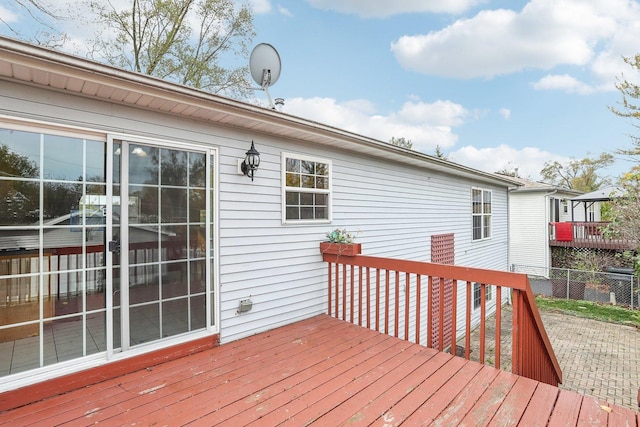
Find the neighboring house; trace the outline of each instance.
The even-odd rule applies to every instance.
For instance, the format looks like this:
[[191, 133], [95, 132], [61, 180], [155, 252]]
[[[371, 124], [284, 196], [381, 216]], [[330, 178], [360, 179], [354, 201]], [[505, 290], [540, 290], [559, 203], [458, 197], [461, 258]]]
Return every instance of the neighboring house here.
[[[0, 37], [0, 144], [8, 147], [8, 155], [28, 166], [0, 174], [0, 198], [21, 193], [20, 205], [0, 222], [0, 340], [12, 345], [0, 345], [0, 392], [200, 339], [218, 339], [224, 343], [326, 312], [327, 271], [318, 247], [326, 232], [337, 227], [357, 232], [365, 254], [425, 261], [440, 259], [460, 265], [500, 270], [508, 270], [508, 188], [517, 185], [511, 178], [494, 175], [287, 114], [244, 103]], [[261, 160], [253, 180], [242, 174], [240, 165], [253, 141]], [[445, 235], [453, 240], [433, 254], [432, 238]], [[62, 296], [56, 285], [62, 283], [76, 290]], [[548, 200], [545, 195], [540, 221], [547, 221]], [[241, 301], [251, 301], [250, 311], [240, 312]], [[120, 200], [129, 200], [129, 209], [120, 209]]]
[[[521, 185], [510, 190], [509, 195], [509, 264], [520, 267], [530, 267], [533, 274], [540, 270], [542, 275], [547, 275], [548, 268], [552, 266], [550, 240], [553, 231], [554, 223], [575, 221], [584, 222], [585, 218], [582, 209], [572, 209], [572, 199], [583, 193], [569, 189], [544, 183], [536, 182], [520, 178], [515, 178]], [[599, 221], [599, 207], [596, 214]], [[524, 268], [518, 268], [518, 271], [524, 271]], [[592, 204], [592, 212], [596, 211]]]

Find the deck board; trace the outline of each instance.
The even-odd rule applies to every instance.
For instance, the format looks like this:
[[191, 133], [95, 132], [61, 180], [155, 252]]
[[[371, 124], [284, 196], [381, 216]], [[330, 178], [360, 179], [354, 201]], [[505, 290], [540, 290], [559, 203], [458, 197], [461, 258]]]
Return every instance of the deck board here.
[[446, 426], [459, 424], [476, 404], [484, 392], [489, 388], [496, 378], [498, 373], [495, 369], [491, 369], [486, 367], [481, 367], [475, 376], [465, 383], [461, 383], [461, 389], [454, 399], [447, 403], [445, 407], [441, 405], [446, 403], [442, 401], [429, 403], [433, 407], [436, 402], [438, 406], [446, 408], [439, 414], [434, 410], [433, 408], [429, 417], [428, 405], [422, 408], [415, 414], [423, 413], [420, 418], [422, 419], [422, 423], [432, 421], [436, 425]]
[[[198, 365], [186, 379], [177, 373], [175, 382], [162, 377], [152, 385], [141, 383], [129, 388], [130, 392], [144, 395], [136, 398], [136, 405], [123, 412], [119, 405], [93, 414], [93, 421], [107, 420], [114, 425], [126, 422], [131, 418], [149, 422], [160, 422], [169, 416], [179, 422], [187, 422], [200, 413], [204, 415], [211, 410], [212, 403], [216, 408], [223, 407], [231, 402], [244, 396], [255, 381], [256, 377], [272, 371], [283, 372], [283, 367], [278, 365], [278, 361], [282, 359], [291, 360], [299, 358], [300, 353], [309, 350], [301, 344], [301, 338], [285, 334], [272, 335], [270, 340], [249, 340], [248, 345], [233, 348], [219, 355], [214, 360], [208, 360], [207, 364], [215, 363], [217, 368], [212, 371]], [[332, 342], [332, 331], [325, 329], [311, 330], [305, 339], [319, 346]], [[259, 371], [245, 369], [248, 363], [260, 365]], [[348, 332], [349, 328], [337, 327], [336, 333]], [[189, 406], [180, 404], [189, 398]], [[356, 331], [351, 331], [352, 335], [357, 336]], [[268, 383], [273, 383], [274, 379], [268, 379]], [[154, 390], [153, 392], [143, 393], [147, 390]]]
[[575, 393], [569, 392], [564, 390], [560, 390], [553, 412], [551, 415], [549, 423], [552, 426], [566, 426], [568, 427], [577, 425], [577, 421], [583, 399], [583, 397]]
[[548, 420], [550, 417], [559, 393], [559, 388], [547, 384], [536, 382], [536, 388], [531, 398], [528, 403], [520, 421], [524, 425], [535, 425], [541, 420]]
[[518, 377], [513, 387], [500, 406], [491, 420], [492, 426], [502, 426], [507, 427], [515, 425], [520, 421], [528, 405], [532, 402], [532, 398], [536, 390], [537, 382], [525, 377]]
[[487, 426], [489, 423], [513, 388], [518, 377], [501, 370], [492, 383], [488, 385], [485, 391], [475, 404], [469, 413], [463, 418], [462, 423], [468, 425], [474, 424], [480, 426]]
[[425, 379], [430, 377], [437, 371], [447, 362], [452, 359], [444, 353], [436, 353], [433, 357], [429, 357], [419, 362], [417, 368], [404, 378], [386, 390], [379, 396], [360, 409], [354, 408], [352, 410], [353, 415], [349, 418], [349, 424], [362, 426], [371, 424], [374, 420], [388, 418], [388, 414], [383, 414], [381, 408], [385, 409], [394, 407], [399, 402], [414, 391]]
[[434, 425], [563, 425], [626, 425], [638, 427], [638, 416], [636, 412], [502, 371], [325, 316], [319, 316], [306, 320], [60, 395], [0, 414], [0, 426], [9, 425], [171, 425], [209, 426], [214, 425], [383, 425], [387, 426]]

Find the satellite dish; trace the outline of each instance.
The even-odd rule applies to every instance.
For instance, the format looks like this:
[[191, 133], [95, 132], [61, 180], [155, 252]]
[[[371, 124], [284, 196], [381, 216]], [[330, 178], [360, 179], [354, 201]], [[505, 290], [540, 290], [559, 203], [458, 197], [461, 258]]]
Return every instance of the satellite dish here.
[[253, 79], [267, 95], [270, 107], [275, 110], [275, 106], [272, 101], [269, 93], [268, 88], [276, 83], [280, 76], [281, 68], [281, 62], [279, 54], [272, 45], [265, 43], [261, 43], [254, 47], [250, 56], [250, 71]]

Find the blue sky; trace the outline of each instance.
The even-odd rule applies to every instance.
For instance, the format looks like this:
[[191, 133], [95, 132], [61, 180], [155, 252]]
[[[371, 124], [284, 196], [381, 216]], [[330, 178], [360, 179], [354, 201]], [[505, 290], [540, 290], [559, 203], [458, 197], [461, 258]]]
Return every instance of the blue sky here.
[[[277, 48], [283, 64], [279, 80], [270, 90], [271, 96], [285, 98], [284, 112], [387, 141], [393, 136], [411, 139], [416, 150], [433, 155], [437, 144], [450, 160], [488, 172], [517, 168], [521, 176], [537, 179], [545, 161], [577, 159], [631, 146], [629, 135], [637, 132], [632, 123], [609, 112], [608, 106], [617, 106], [622, 98], [613, 84], [620, 74], [637, 83], [640, 79], [621, 58], [640, 52], [640, 1], [609, 0], [534, 0], [524, 1], [460, 0], [251, 0], [257, 34], [253, 44], [268, 43]], [[633, 165], [622, 157], [606, 172], [615, 177]], [[29, 19], [0, 5], [0, 15], [18, 24]], [[80, 41], [84, 34], [69, 26], [66, 30]], [[256, 92], [257, 102], [267, 105], [264, 93]]]

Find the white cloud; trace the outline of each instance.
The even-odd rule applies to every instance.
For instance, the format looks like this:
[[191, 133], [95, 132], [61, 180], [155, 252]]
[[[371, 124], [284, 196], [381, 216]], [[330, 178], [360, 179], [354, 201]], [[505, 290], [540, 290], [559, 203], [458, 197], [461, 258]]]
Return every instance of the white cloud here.
[[503, 118], [507, 120], [510, 118], [511, 114], [511, 110], [506, 108], [501, 108], [499, 111], [499, 113]]
[[540, 172], [544, 166], [544, 162], [555, 160], [565, 164], [569, 159], [565, 157], [555, 155], [547, 151], [532, 147], [526, 147], [521, 149], [517, 149], [504, 144], [496, 147], [478, 148], [471, 146], [465, 146], [449, 153], [448, 158], [452, 161], [476, 169], [487, 172], [497, 172], [505, 169], [510, 170], [517, 168], [519, 176], [535, 180], [540, 180]]
[[567, 74], [561, 75], [548, 75], [533, 84], [534, 89], [539, 90], [562, 90], [569, 93], [587, 94], [595, 92], [597, 89], [576, 79], [576, 78]]
[[18, 15], [9, 10], [1, 5], [0, 6], [0, 20], [10, 24], [18, 21]]
[[306, 0], [310, 5], [321, 10], [330, 10], [347, 14], [353, 14], [365, 18], [383, 18], [399, 14], [420, 13], [441, 13], [458, 14], [470, 9], [474, 6], [483, 2], [483, 0], [404, 0], [400, 1], [380, 0]]
[[372, 103], [366, 100], [356, 100], [340, 103], [331, 98], [313, 98], [309, 99], [293, 98], [286, 101], [284, 112], [309, 119], [383, 141], [387, 141], [394, 137], [403, 137], [412, 141], [414, 150], [432, 155], [437, 145], [443, 148], [453, 147], [458, 140], [458, 136], [453, 131], [454, 127], [462, 125], [471, 114], [463, 107], [450, 101], [439, 100], [433, 103], [426, 103], [416, 99], [409, 100], [397, 111], [385, 115], [377, 114], [375, 107]]
[[[459, 20], [447, 27], [427, 34], [402, 36], [390, 46], [399, 63], [408, 69], [427, 74], [449, 77], [466, 78], [491, 77], [533, 69], [549, 70], [560, 65], [575, 66], [578, 72], [584, 67], [592, 73], [597, 82], [590, 90], [598, 90], [605, 82], [610, 84], [621, 67], [620, 55], [629, 55], [637, 51], [637, 41], [640, 37], [640, 3], [623, 0], [611, 0], [605, 3], [597, 0], [532, 0], [519, 12], [503, 9], [481, 11], [472, 18]], [[580, 91], [585, 92], [590, 85], [582, 84]], [[574, 84], [568, 87], [575, 91], [580, 85]]]
[[278, 13], [279, 13], [284, 16], [291, 17], [294, 15], [286, 8], [280, 5], [278, 5], [277, 10], [278, 8]]
[[256, 14], [265, 14], [271, 12], [272, 8], [272, 6], [270, 0], [249, 0], [249, 3], [253, 12]]

